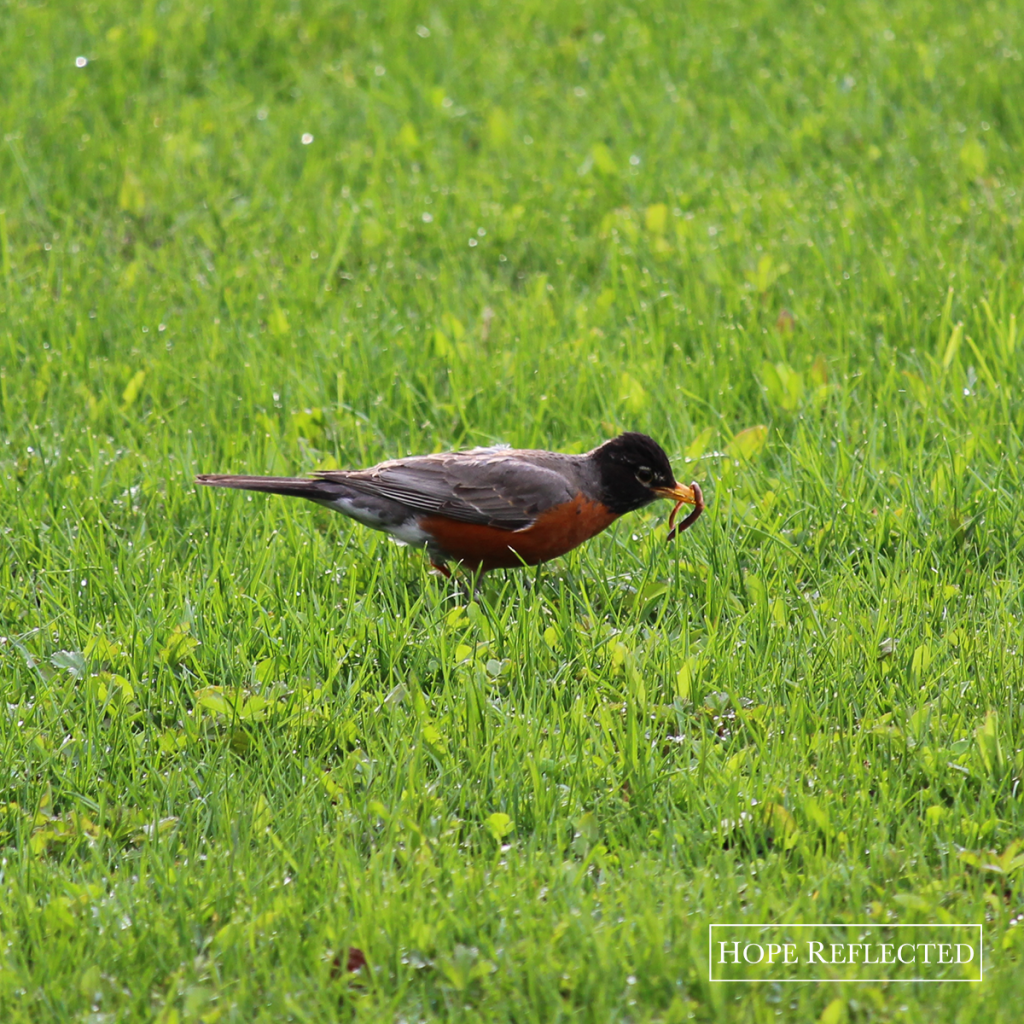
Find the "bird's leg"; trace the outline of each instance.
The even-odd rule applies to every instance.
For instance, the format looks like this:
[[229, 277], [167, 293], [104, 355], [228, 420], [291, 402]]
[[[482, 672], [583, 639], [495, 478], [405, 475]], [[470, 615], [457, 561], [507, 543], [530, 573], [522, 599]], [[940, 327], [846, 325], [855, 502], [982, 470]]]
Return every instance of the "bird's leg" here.
[[430, 564], [432, 571], [448, 580], [453, 580], [456, 592], [460, 594], [467, 604], [472, 602], [483, 591], [483, 577], [485, 570], [479, 568], [468, 570], [463, 566], [464, 571], [455, 576], [445, 564], [431, 560]]
[[679, 525], [672, 526], [671, 522], [679, 506], [677, 505], [670, 518], [670, 530], [666, 539], [670, 541], [680, 533], [688, 529], [700, 516], [706, 508], [701, 489], [698, 483], [694, 482], [691, 485], [695, 500], [693, 509]]
[[483, 577], [487, 570], [479, 566], [468, 575], [467, 583], [468, 581], [471, 589], [470, 600], [477, 600], [483, 593]]

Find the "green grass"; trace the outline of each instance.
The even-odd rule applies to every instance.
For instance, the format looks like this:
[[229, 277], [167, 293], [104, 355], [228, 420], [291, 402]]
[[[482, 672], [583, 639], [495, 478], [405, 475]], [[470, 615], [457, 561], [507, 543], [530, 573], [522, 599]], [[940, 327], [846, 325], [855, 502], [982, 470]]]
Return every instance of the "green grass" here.
[[[1015, 3], [865, 2], [566, 3], [123, 3], [7, 3], [0, 7], [0, 679], [6, 711], [0, 718], [0, 1017], [5, 1021], [814, 1021], [1013, 1021], [1024, 994], [1022, 829], [1024, 622], [1022, 119], [1024, 18]], [[423, 557], [308, 503], [195, 489], [195, 472], [292, 473], [495, 441], [581, 452], [623, 428], [649, 431], [710, 497], [710, 512], [672, 548], [664, 544], [667, 504], [638, 513], [539, 573], [495, 573], [468, 606], [465, 588], [430, 577]], [[707, 924], [735, 921], [985, 922], [984, 985], [708, 984]], [[357, 976], [332, 966], [353, 945], [369, 960]]]

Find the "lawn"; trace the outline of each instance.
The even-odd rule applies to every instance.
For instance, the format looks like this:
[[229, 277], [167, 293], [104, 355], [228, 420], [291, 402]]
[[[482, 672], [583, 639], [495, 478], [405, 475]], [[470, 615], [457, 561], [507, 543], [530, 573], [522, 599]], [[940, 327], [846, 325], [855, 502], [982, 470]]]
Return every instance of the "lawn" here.
[[[0, 5], [0, 680], [0, 1019], [6, 1022], [506, 1021], [1011, 1022], [1024, 1004], [1024, 498], [1023, 11], [1016, 3], [741, 0], [427, 3], [9, 0]], [[491, 573], [480, 589], [431, 575], [423, 555], [307, 502], [195, 487], [197, 472], [294, 474], [490, 442], [582, 452], [625, 428], [646, 431], [665, 445], [681, 480], [702, 483], [710, 509], [688, 534], [666, 545], [667, 502], [633, 514], [572, 554], [535, 570]], [[709, 924], [736, 922], [984, 923], [983, 984], [856, 983], [840, 968], [828, 982], [709, 982]]]

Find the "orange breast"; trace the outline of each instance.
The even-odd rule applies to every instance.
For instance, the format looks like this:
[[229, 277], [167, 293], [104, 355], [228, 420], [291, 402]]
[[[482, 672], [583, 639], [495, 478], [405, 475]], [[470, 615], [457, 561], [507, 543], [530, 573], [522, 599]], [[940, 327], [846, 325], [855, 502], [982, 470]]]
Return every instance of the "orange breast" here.
[[518, 531], [505, 530], [490, 526], [464, 523], [439, 516], [420, 517], [418, 525], [433, 536], [436, 544], [450, 558], [474, 569], [514, 568], [524, 564], [535, 565], [560, 556], [602, 531], [618, 517], [601, 504], [590, 500], [579, 494], [571, 501], [543, 512], [530, 526]]

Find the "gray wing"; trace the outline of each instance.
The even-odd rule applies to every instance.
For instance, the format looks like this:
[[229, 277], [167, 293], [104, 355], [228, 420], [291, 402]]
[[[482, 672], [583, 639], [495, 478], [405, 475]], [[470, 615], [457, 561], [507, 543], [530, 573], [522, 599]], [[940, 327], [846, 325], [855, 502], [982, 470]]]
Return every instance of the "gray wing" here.
[[415, 458], [394, 460], [366, 470], [353, 472], [327, 471], [316, 474], [321, 480], [341, 483], [356, 491], [398, 502], [422, 514], [443, 516], [464, 522], [492, 526], [512, 531], [528, 527], [543, 511], [573, 499], [579, 491], [576, 466], [570, 458], [547, 452], [520, 452], [498, 451], [449, 453]]

